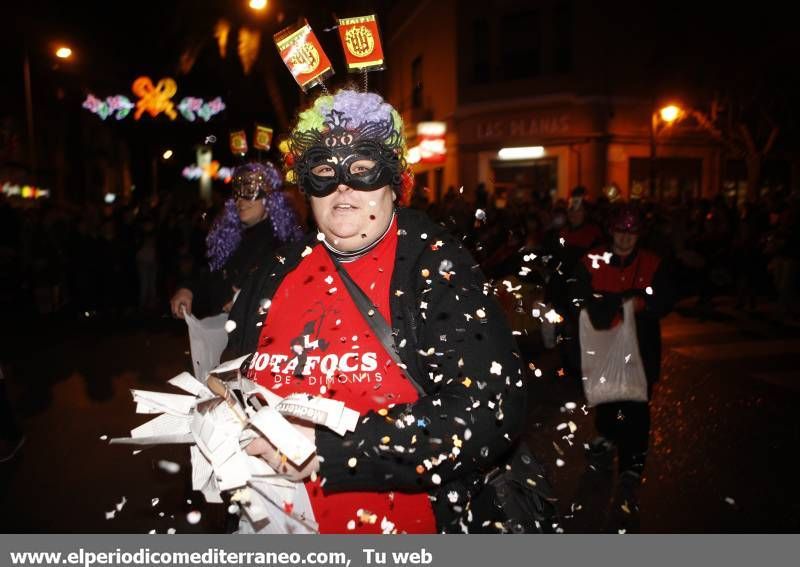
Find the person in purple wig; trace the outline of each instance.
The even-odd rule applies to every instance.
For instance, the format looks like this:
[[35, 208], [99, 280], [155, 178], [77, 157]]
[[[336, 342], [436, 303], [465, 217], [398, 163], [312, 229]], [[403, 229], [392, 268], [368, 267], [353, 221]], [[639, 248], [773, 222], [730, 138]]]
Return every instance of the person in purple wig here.
[[175, 317], [183, 318], [184, 313], [198, 312], [211, 315], [230, 310], [235, 294], [242, 286], [247, 276], [255, 270], [262, 261], [269, 259], [276, 248], [285, 243], [298, 239], [302, 233], [289, 200], [281, 191], [282, 176], [272, 163], [251, 162], [235, 168], [233, 175], [233, 196], [225, 202], [224, 208], [214, 222], [206, 238], [208, 267], [180, 286], [171, 299], [171, 311]]

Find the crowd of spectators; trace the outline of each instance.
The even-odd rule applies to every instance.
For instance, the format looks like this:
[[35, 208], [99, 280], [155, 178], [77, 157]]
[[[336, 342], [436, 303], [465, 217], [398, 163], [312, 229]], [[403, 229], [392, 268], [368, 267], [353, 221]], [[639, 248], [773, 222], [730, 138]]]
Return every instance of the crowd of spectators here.
[[[178, 283], [205, 263], [205, 236], [224, 199], [219, 193], [210, 207], [198, 200], [182, 203], [167, 194], [141, 202], [89, 203], [77, 206], [40, 199], [33, 201], [0, 195], [0, 305], [6, 315], [35, 316], [62, 314], [70, 316], [153, 317], [168, 315], [168, 299]], [[736, 204], [723, 196], [674, 202], [640, 201], [647, 222], [641, 243], [673, 264], [681, 297], [695, 297], [699, 312], [712, 311], [714, 298], [722, 294], [735, 297], [737, 307], [751, 310], [766, 302], [774, 302], [781, 318], [797, 319], [800, 254], [800, 196], [796, 193], [771, 193], [754, 203]], [[543, 291], [554, 274], [568, 279], [569, 243], [562, 238], [574, 220], [570, 214], [571, 200], [537, 196], [494, 198], [481, 187], [469, 197], [451, 187], [439, 202], [428, 203], [424, 189], [416, 192], [409, 204], [423, 209], [466, 242], [487, 276], [498, 281], [510, 279]], [[594, 198], [586, 195], [582, 222], [596, 226], [602, 234], [614, 203], [605, 196]], [[539, 261], [527, 263], [524, 258], [534, 253]]]

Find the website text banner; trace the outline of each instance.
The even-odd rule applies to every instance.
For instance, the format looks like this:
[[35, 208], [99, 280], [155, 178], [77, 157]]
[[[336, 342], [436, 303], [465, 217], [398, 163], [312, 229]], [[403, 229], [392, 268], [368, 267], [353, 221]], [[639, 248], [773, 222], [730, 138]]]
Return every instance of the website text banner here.
[[208, 535], [0, 535], [0, 567], [48, 567], [78, 565], [85, 567], [173, 566], [322, 567], [478, 566], [491, 567], [541, 566], [580, 567], [591, 565], [670, 567], [677, 565], [723, 565], [727, 567], [757, 567], [767, 556], [774, 565], [790, 561], [794, 536], [770, 535], [627, 535], [623, 536], [583, 535], [536, 536], [252, 536]]

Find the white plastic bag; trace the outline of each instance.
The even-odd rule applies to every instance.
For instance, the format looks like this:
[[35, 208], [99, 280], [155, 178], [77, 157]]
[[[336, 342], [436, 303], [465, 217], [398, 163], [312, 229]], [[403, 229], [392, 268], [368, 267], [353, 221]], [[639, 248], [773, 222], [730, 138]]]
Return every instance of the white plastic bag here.
[[593, 326], [586, 309], [580, 310], [579, 329], [581, 349], [582, 381], [587, 402], [590, 407], [605, 403], [623, 401], [648, 402], [647, 382], [640, 354], [636, 332], [635, 313], [633, 300], [628, 300], [623, 303], [624, 319], [623, 323], [608, 330], [596, 330]]
[[222, 353], [227, 346], [228, 336], [225, 326], [229, 315], [225, 313], [199, 320], [191, 314], [183, 313], [189, 330], [190, 348], [195, 376], [199, 380], [205, 384], [209, 372], [219, 366]]

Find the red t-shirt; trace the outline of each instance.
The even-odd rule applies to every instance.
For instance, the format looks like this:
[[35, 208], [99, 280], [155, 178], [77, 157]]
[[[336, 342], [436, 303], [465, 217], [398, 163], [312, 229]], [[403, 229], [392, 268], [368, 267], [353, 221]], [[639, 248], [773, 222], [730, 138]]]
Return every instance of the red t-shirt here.
[[[255, 381], [284, 397], [297, 391], [336, 399], [362, 414], [396, 404], [414, 402], [418, 396], [413, 386], [401, 373], [363, 318], [341, 280], [324, 246], [318, 245], [283, 281], [274, 296], [259, 339], [258, 353], [251, 365]], [[318, 481], [306, 483], [320, 533], [380, 533], [391, 530], [391, 522], [398, 533], [436, 533], [435, 521], [428, 495], [385, 492], [353, 492], [326, 494]], [[390, 286], [398, 236], [395, 222], [384, 239], [370, 252], [356, 261], [343, 265], [351, 277], [373, 301], [387, 321], [392, 321], [389, 306]]]

